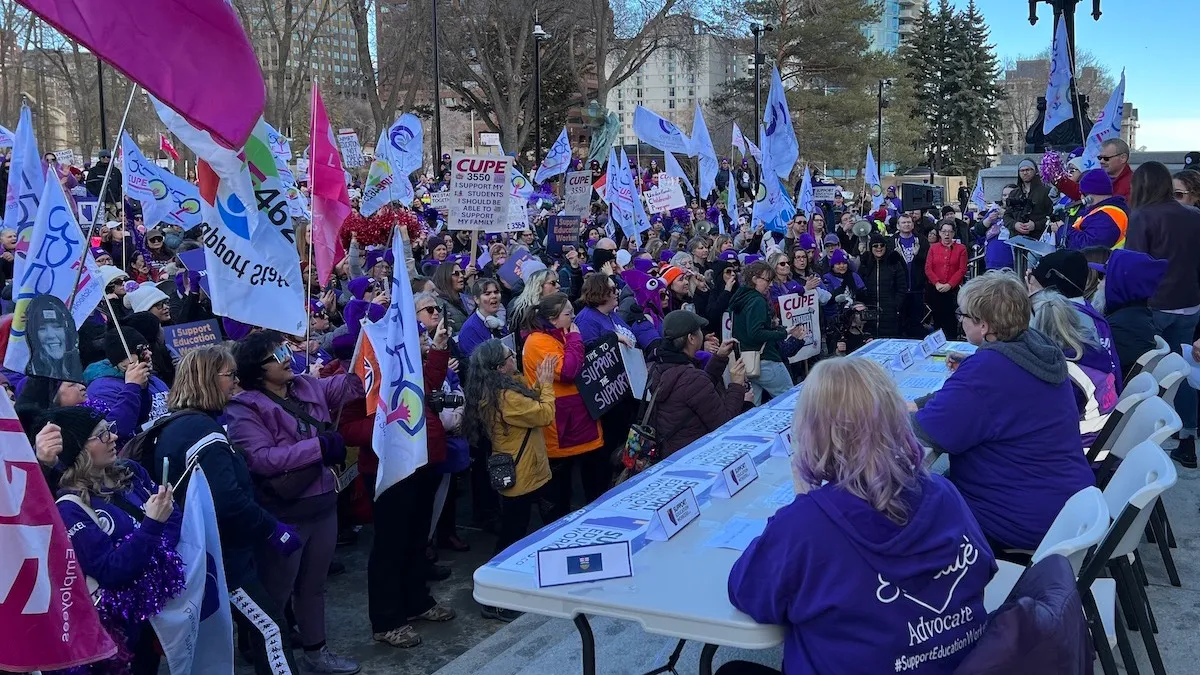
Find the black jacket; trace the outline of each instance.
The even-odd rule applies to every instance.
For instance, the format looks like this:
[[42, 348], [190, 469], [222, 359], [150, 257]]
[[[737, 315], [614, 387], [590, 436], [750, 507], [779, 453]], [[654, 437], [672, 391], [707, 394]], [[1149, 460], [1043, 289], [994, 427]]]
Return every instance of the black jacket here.
[[1172, 201], [1142, 206], [1134, 210], [1130, 217], [1125, 249], [1143, 252], [1154, 258], [1165, 259], [1169, 263], [1166, 276], [1149, 302], [1150, 308], [1158, 310], [1172, 310], [1200, 306], [1200, 210]]
[[902, 299], [907, 289], [906, 268], [898, 252], [890, 250], [879, 260], [868, 253], [858, 271], [865, 284], [862, 300], [869, 310], [873, 310], [879, 315], [873, 326], [867, 326], [868, 332], [881, 337], [896, 337], [900, 335], [899, 313]]
[[[1050, 198], [1050, 188], [1038, 178], [1031, 184], [1027, 198], [1030, 203], [1031, 209], [1029, 220], [1034, 226], [1033, 232], [1023, 235], [1015, 230], [1016, 220], [1007, 215], [1005, 217], [1005, 224], [1014, 236], [1026, 236], [1033, 239], [1039, 239], [1045, 231], [1048, 219], [1053, 211], [1053, 205]], [[1019, 198], [1024, 193], [1019, 188], [1011, 193], [1006, 207], [1010, 208], [1015, 198]]]
[[[85, 187], [92, 196], [99, 198], [108, 164], [98, 162], [88, 169], [85, 179]], [[103, 201], [108, 204], [119, 204], [121, 199], [122, 174], [118, 166], [113, 166], [106, 189], [106, 195]]]

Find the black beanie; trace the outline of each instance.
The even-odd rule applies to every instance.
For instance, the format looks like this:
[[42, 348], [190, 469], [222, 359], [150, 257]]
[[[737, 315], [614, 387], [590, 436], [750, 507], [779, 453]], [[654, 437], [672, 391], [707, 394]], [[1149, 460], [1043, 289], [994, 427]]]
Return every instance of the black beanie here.
[[[144, 342], [149, 345], [155, 345], [158, 341], [161, 328], [161, 321], [151, 313], [147, 311], [131, 313], [121, 321], [124, 327], [130, 328], [141, 334]], [[130, 346], [132, 349], [133, 345], [131, 342]]]
[[[130, 357], [116, 330], [110, 330], [105, 334], [104, 345], [104, 353], [110, 364], [115, 366]], [[128, 327], [122, 327], [121, 330], [130, 351], [135, 351], [138, 345], [146, 345], [150, 343], [138, 331]]]
[[1032, 271], [1033, 276], [1043, 288], [1056, 290], [1068, 299], [1084, 296], [1089, 270], [1086, 257], [1079, 250], [1060, 249], [1043, 257]]
[[616, 262], [616, 256], [614, 251], [606, 249], [597, 249], [593, 252], [592, 261], [592, 265], [596, 271], [601, 271], [604, 265], [609, 262]]
[[72, 467], [98, 424], [104, 420], [104, 415], [98, 411], [88, 406], [70, 406], [52, 409], [46, 413], [46, 422], [54, 424], [60, 428], [63, 442], [63, 447], [58, 459], [59, 463], [66, 468]]

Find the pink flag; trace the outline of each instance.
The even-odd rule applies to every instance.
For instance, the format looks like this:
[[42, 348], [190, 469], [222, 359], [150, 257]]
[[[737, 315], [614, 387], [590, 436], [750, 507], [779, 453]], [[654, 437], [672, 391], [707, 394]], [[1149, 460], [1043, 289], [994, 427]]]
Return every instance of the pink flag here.
[[235, 149], [243, 147], [264, 109], [266, 92], [257, 58], [233, 8], [224, 0], [17, 0], [21, 4], [65, 34], [87, 47], [191, 122]]
[[312, 220], [311, 234], [319, 280], [323, 287], [328, 282], [334, 266], [344, 254], [339, 235], [340, 227], [351, 211], [350, 201], [339, 149], [320, 94], [318, 84], [314, 81], [312, 91], [311, 109], [312, 113], [309, 174]]
[[102, 626], [86, 585], [86, 581], [38, 462], [6, 395], [0, 397], [0, 493], [0, 589], [0, 671], [15, 672], [62, 669], [95, 661], [115, 655], [116, 647]]

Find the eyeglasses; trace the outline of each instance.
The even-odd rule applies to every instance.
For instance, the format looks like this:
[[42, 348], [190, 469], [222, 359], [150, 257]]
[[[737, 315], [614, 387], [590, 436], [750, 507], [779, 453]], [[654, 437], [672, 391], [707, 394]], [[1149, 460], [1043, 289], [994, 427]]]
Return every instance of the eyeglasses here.
[[290, 349], [285, 344], [281, 344], [266, 358], [261, 362], [264, 364], [269, 364], [272, 360], [280, 364], [284, 364], [289, 363], [292, 359], [292, 354]]
[[955, 309], [955, 315], [957, 320], [961, 322], [964, 318], [968, 318], [975, 323], [979, 323], [979, 319], [972, 315], [967, 313], [960, 309]]
[[460, 270], [455, 269], [451, 274], [452, 277], [459, 277], [463, 276], [463, 272]]
[[1109, 161], [1114, 158], [1122, 155], [1126, 155], [1129, 153], [1118, 153], [1111, 155], [1098, 155], [1097, 158], [1100, 161], [1105, 162]]
[[236, 371], [230, 371], [226, 372], [218, 372], [218, 377], [225, 377], [237, 383], [240, 379]]
[[506, 348], [506, 353], [505, 358], [506, 362], [509, 359], [515, 359], [515, 352]]
[[110, 428], [107, 424], [103, 430], [96, 434], [88, 437], [88, 440], [98, 440], [103, 443], [107, 443], [113, 440], [114, 435]]
[[1174, 190], [1174, 197], [1177, 199], [1181, 199], [1191, 194], [1191, 191], [1186, 191]]

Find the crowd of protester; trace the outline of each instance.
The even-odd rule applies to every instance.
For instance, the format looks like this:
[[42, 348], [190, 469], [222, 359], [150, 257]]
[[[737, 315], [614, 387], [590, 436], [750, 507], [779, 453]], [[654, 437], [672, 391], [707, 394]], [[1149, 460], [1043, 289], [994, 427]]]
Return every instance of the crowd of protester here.
[[[393, 647], [417, 647], [421, 622], [449, 622], [457, 615], [432, 586], [452, 573], [436, 561], [438, 549], [467, 550], [457, 531], [458, 499], [469, 499], [473, 523], [496, 534], [496, 552], [606, 492], [618, 477], [631, 426], [644, 408], [630, 397], [593, 419], [576, 384], [589, 346], [609, 337], [645, 356], [659, 456], [668, 456], [762, 401], [809, 379], [797, 409], [797, 501], [783, 509], [733, 569], [730, 600], [757, 620], [790, 625], [786, 657], [829, 673], [845, 650], [830, 611], [865, 626], [896, 619], [855, 604], [850, 591], [878, 572], [901, 585], [933, 568], [909, 559], [921, 541], [938, 541], [922, 554], [938, 561], [966, 535], [982, 554], [954, 598], [983, 618], [980, 597], [995, 555], [1036, 546], [1067, 497], [1094, 481], [1083, 452], [1112, 409], [1133, 361], [1161, 335], [1173, 346], [1192, 343], [1200, 310], [1200, 209], [1200, 175], [1148, 162], [1125, 179], [1126, 166], [1075, 175], [1082, 202], [1074, 219], [1057, 218], [1035, 164], [1027, 160], [998, 208], [902, 212], [893, 190], [878, 211], [837, 199], [773, 232], [751, 222], [749, 209], [732, 214], [699, 202], [655, 216], [637, 244], [613, 229], [598, 199], [575, 241], [551, 242], [543, 215], [515, 236], [447, 232], [437, 211], [421, 202], [442, 185], [421, 179], [416, 207], [424, 226], [405, 252], [360, 242], [355, 235], [329, 286], [309, 284], [307, 332], [291, 336], [216, 316], [197, 275], [177, 255], [200, 246], [195, 231], [143, 226], [133, 207], [101, 229], [93, 249], [108, 297], [78, 329], [83, 383], [3, 371], [2, 375], [60, 507], [85, 573], [103, 588], [124, 589], [149, 573], [157, 554], [178, 541], [183, 469], [197, 455], [213, 494], [228, 586], [243, 589], [279, 626], [290, 658], [309, 672], [356, 673], [360, 667], [326, 642], [326, 585], [338, 543], [353, 540], [356, 525], [374, 522], [367, 591], [372, 638]], [[349, 367], [364, 321], [379, 321], [392, 298], [396, 265], [408, 268], [422, 344], [429, 463], [380, 495], [372, 494], [377, 467], [363, 382]], [[865, 359], [839, 359], [877, 337], [922, 337], [935, 329], [978, 346], [940, 390], [908, 411], [888, 375]], [[782, 322], [779, 297], [815, 290], [821, 310], [819, 356], [794, 360], [811, 336]], [[162, 327], [218, 318], [225, 342], [176, 355], [166, 344]], [[153, 632], [144, 621], [114, 627], [133, 673], [157, 672]], [[1048, 232], [1063, 246], [1017, 279], [1005, 239]], [[1195, 468], [1196, 393], [1182, 386], [1177, 403], [1185, 425], [1174, 457]], [[263, 634], [239, 616], [239, 648], [259, 673], [269, 672]], [[950, 456], [945, 478], [922, 468], [920, 442]], [[858, 517], [874, 519], [875, 540], [897, 541], [884, 551], [843, 525]], [[511, 457], [513, 482], [493, 489], [488, 466], [495, 456]], [[0, 232], [0, 273], [10, 275], [15, 236]], [[732, 171], [725, 162], [724, 186], [743, 195], [750, 169]], [[139, 462], [118, 451], [148, 433], [155, 439]], [[897, 646], [881, 640], [865, 658], [889, 667]], [[355, 455], [360, 475], [343, 491], [338, 476]], [[483, 606], [484, 617], [511, 622], [516, 612]], [[167, 457], [174, 491], [151, 470]], [[525, 257], [513, 276], [503, 273], [507, 260]], [[866, 237], [852, 231], [862, 219], [871, 227]]]

